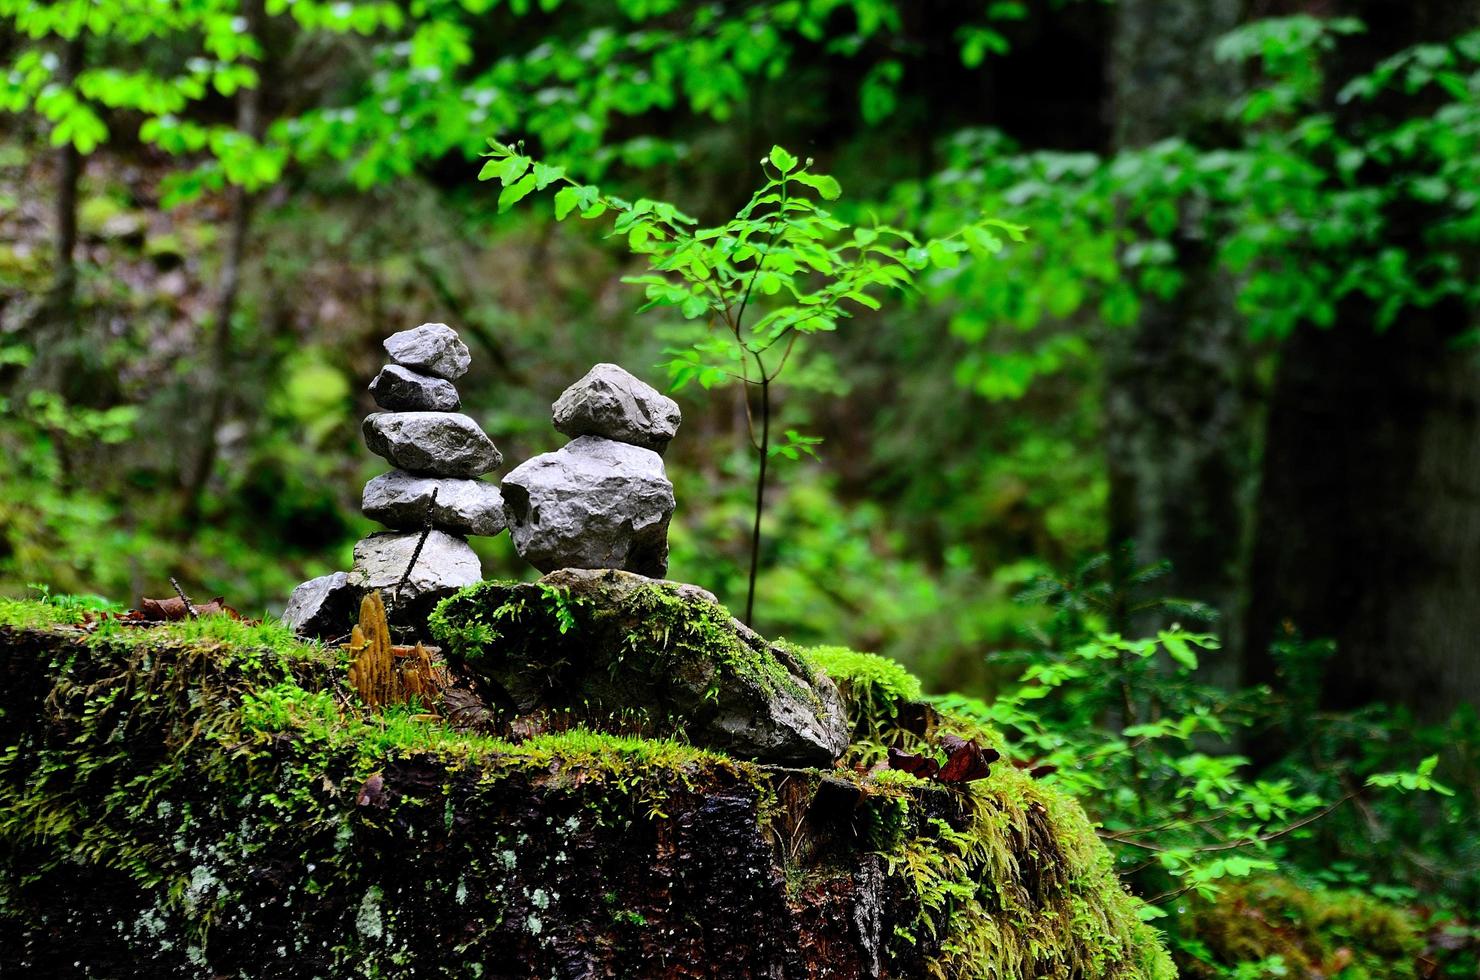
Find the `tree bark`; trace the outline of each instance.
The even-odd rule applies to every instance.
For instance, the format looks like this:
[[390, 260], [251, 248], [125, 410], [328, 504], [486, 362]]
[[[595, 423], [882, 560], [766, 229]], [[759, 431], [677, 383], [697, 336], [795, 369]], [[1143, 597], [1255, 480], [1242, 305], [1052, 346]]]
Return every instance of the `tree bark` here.
[[[1196, 214], [1184, 213], [1174, 236], [1184, 287], [1168, 301], [1147, 297], [1137, 326], [1110, 335], [1106, 359], [1105, 442], [1110, 489], [1109, 516], [1110, 547], [1133, 541], [1138, 564], [1169, 560], [1173, 572], [1157, 584], [1162, 594], [1206, 602], [1221, 612], [1223, 633], [1237, 632], [1243, 543], [1252, 465], [1246, 341], [1234, 309], [1232, 283], [1215, 267], [1210, 244], [1202, 237]], [[1225, 106], [1241, 80], [1238, 70], [1213, 58], [1215, 40], [1240, 23], [1239, 4], [1218, 0], [1122, 0], [1117, 4], [1110, 65], [1116, 150], [1134, 150], [1174, 135], [1215, 146]], [[1234, 681], [1237, 669], [1210, 670], [1220, 680]], [[1130, 625], [1139, 630], [1161, 625], [1148, 620]]]
[[[1284, 343], [1272, 395], [1251, 576], [1253, 586], [1246, 624], [1246, 677], [1250, 682], [1279, 683], [1278, 665], [1269, 654], [1270, 640], [1294, 632], [1337, 641], [1337, 653], [1323, 680], [1323, 702], [1338, 710], [1378, 701], [1407, 705], [1423, 717], [1440, 716], [1462, 702], [1480, 704], [1480, 603], [1475, 602], [1474, 583], [1480, 580], [1480, 359], [1472, 348], [1456, 348], [1455, 338], [1476, 326], [1476, 313], [1457, 304], [1409, 313], [1385, 331], [1377, 327], [1374, 303], [1348, 303], [1333, 330], [1301, 329]], [[1356, 72], [1413, 43], [1449, 38], [1480, 21], [1480, 2], [1444, 0], [1397, 4], [1369, 0], [1338, 11], [1367, 19], [1369, 32], [1345, 47], [1338, 74]], [[1423, 249], [1423, 215], [1394, 215], [1393, 245], [1415, 251]]]
[[[75, 255], [78, 237], [77, 208], [79, 187], [83, 166], [82, 156], [76, 146], [69, 141], [58, 150], [58, 177], [57, 182], [54, 283], [51, 304], [58, 323], [70, 317], [75, 308], [77, 275]], [[84, 34], [79, 33], [77, 37], [68, 40], [64, 48], [61, 81], [65, 86], [72, 87], [84, 66], [85, 52]]]
[[[241, 185], [233, 185], [229, 193], [229, 231], [224, 254], [211, 342], [206, 409], [198, 449], [184, 489], [181, 517], [182, 532], [186, 540], [192, 539], [199, 530], [204, 494], [218, 458], [218, 433], [229, 410], [230, 376], [233, 360], [232, 322], [237, 308], [251, 222], [253, 195]], [[266, 76], [259, 63], [259, 84], [254, 87], [243, 87], [238, 91], [236, 128], [240, 132], [259, 139], [262, 132], [262, 89]], [[250, 36], [263, 43], [263, 0], [243, 0], [242, 11]]]

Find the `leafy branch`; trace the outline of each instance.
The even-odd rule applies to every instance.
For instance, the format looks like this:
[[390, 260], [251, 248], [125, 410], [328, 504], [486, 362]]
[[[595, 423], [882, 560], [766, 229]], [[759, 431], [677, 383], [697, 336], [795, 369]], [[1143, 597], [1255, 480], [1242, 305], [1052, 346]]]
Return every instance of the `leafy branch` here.
[[565, 169], [527, 156], [522, 143], [492, 142], [479, 179], [500, 181], [499, 210], [505, 212], [530, 195], [554, 187], [553, 206], [556, 220], [611, 218], [611, 236], [623, 236], [632, 253], [646, 258], [649, 271], [623, 279], [644, 289], [646, 310], [665, 306], [697, 328], [687, 346], [667, 349], [670, 380], [676, 390], [695, 382], [706, 389], [742, 384], [750, 439], [758, 459], [745, 622], [753, 621], [769, 460], [774, 456], [795, 460], [815, 454], [819, 439], [788, 429], [785, 444], [772, 446], [773, 386], [793, 361], [804, 338], [835, 331], [860, 310], [880, 311], [885, 296], [912, 288], [919, 274], [957, 267], [965, 256], [990, 256], [1002, 251], [1006, 240], [1024, 241], [1024, 227], [985, 216], [947, 236], [923, 240], [907, 230], [879, 223], [851, 224], [826, 207], [842, 196], [839, 182], [777, 145], [760, 161], [764, 182], [732, 220], [707, 228], [672, 204], [643, 198], [631, 202], [568, 176]]

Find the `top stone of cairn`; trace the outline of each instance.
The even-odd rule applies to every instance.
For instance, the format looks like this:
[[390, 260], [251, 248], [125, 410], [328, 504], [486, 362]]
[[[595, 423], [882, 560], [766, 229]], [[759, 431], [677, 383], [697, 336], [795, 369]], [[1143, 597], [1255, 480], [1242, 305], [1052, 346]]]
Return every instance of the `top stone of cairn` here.
[[588, 435], [601, 437], [642, 447], [661, 453], [676, 434], [681, 422], [681, 414], [677, 403], [615, 364], [601, 363], [593, 367], [585, 376], [565, 390], [553, 405], [553, 424], [558, 431], [572, 438]]
[[450, 381], [459, 378], [467, 372], [471, 362], [470, 350], [453, 329], [443, 323], [425, 323], [417, 327], [392, 334], [383, 343], [384, 348], [394, 362], [404, 367]]

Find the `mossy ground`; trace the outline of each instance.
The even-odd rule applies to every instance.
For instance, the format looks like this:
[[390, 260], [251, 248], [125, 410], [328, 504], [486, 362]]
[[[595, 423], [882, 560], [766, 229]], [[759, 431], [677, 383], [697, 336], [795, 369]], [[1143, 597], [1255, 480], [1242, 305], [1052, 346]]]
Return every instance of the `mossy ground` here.
[[1424, 945], [1419, 925], [1412, 913], [1360, 892], [1304, 886], [1287, 878], [1270, 876], [1227, 886], [1214, 901], [1194, 900], [1189, 914], [1178, 924], [1182, 933], [1179, 954], [1184, 977], [1210, 980], [1228, 975], [1222, 964], [1260, 964], [1259, 976], [1340, 977], [1344, 980], [1381, 980], [1419, 975], [1418, 964]]
[[[18, 966], [63, 975], [116, 975], [144, 968], [159, 976], [254, 975], [583, 976], [588, 969], [633, 976], [864, 976], [871, 956], [889, 977], [1170, 977], [1164, 950], [1110, 870], [1108, 858], [1078, 806], [1007, 765], [963, 789], [923, 783], [905, 775], [767, 769], [675, 741], [573, 730], [514, 741], [458, 731], [412, 707], [371, 714], [352, 700], [339, 651], [296, 642], [279, 628], [212, 619], [155, 628], [105, 627], [84, 637], [64, 610], [0, 603], [0, 666], [10, 680], [0, 710], [0, 943]], [[887, 660], [839, 651], [798, 652], [801, 659], [837, 675], [858, 717], [856, 758], [870, 758], [885, 739], [924, 749], [935, 732], [954, 729], [990, 742], [996, 737], [964, 719], [934, 717], [919, 731], [918, 684]], [[823, 782], [857, 787], [846, 807], [823, 806]]]

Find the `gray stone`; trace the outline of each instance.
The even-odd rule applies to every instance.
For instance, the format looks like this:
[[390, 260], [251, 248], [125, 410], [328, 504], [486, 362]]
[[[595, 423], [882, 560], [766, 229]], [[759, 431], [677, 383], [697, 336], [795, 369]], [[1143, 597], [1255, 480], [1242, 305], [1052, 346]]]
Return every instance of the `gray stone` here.
[[441, 323], [426, 323], [414, 328], [393, 334], [383, 342], [384, 349], [397, 364], [424, 373], [449, 380], [455, 380], [466, 373], [471, 363], [470, 353], [466, 345], [450, 327]]
[[364, 591], [379, 589], [390, 612], [403, 620], [411, 618], [410, 610], [425, 615], [437, 601], [466, 586], [481, 581], [481, 563], [467, 542], [459, 537], [435, 530], [430, 533], [404, 588], [397, 595], [396, 587], [406, 573], [421, 533], [384, 532], [371, 535], [355, 544], [353, 568], [349, 575], [349, 583]]
[[681, 414], [677, 403], [615, 364], [603, 363], [595, 366], [580, 380], [565, 390], [552, 407], [553, 423], [557, 430], [571, 437], [592, 435], [640, 446], [662, 453], [681, 425]]
[[389, 411], [423, 411], [452, 412], [460, 408], [460, 398], [454, 385], [447, 380], [417, 373], [403, 366], [393, 364], [386, 365], [370, 384], [369, 389], [377, 405]]
[[502, 483], [506, 517], [517, 552], [538, 569], [548, 572], [563, 568], [614, 568], [660, 578], [666, 571], [668, 552], [667, 531], [675, 505], [672, 485], [666, 477], [661, 457], [652, 450], [593, 436], [581, 436], [556, 452], [534, 457], [507, 474]]
[[305, 581], [294, 589], [282, 617], [284, 622], [298, 635], [303, 637], [330, 640], [347, 635], [357, 616], [362, 591], [354, 586], [345, 572], [338, 572]]
[[475, 477], [495, 469], [501, 465], [503, 458], [492, 442], [473, 419], [463, 414], [430, 412], [406, 412], [402, 413], [373, 413], [364, 420], [363, 432], [367, 447], [400, 468], [414, 473], [466, 478]]
[[[453, 533], [486, 536], [497, 535], [506, 527], [500, 490], [492, 484], [476, 479], [441, 478], [421, 476], [395, 469], [366, 483], [362, 498], [362, 509], [367, 516], [392, 528], [421, 529], [429, 520], [434, 527]], [[434, 488], [437, 495], [433, 504], [432, 495]]]
[[[637, 714], [655, 735], [681, 734], [691, 744], [769, 763], [829, 767], [849, 744], [850, 724], [835, 683], [784, 645], [772, 644], [740, 624], [703, 589], [613, 570], [563, 569], [532, 583], [489, 582], [463, 593], [440, 608], [437, 640], [508, 696], [518, 712], [567, 711], [596, 728]], [[485, 627], [513, 605], [521, 610], [517, 623], [494, 631]]]

